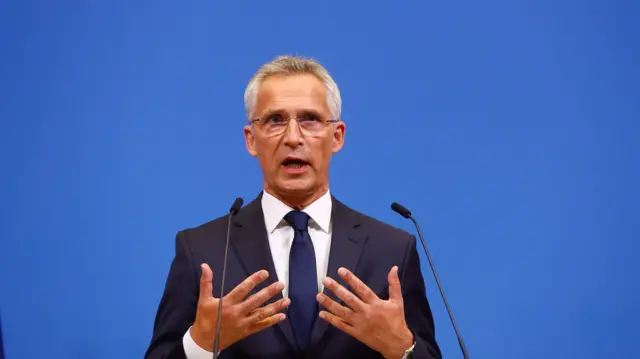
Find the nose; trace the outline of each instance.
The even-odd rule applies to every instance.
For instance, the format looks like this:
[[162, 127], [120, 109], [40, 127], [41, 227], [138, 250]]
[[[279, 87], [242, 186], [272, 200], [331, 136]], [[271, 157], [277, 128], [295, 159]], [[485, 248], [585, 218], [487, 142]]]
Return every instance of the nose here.
[[289, 147], [294, 148], [298, 147], [298, 146], [302, 145], [303, 141], [303, 136], [300, 127], [295, 119], [291, 119], [288, 124], [288, 126], [284, 134], [284, 144]]

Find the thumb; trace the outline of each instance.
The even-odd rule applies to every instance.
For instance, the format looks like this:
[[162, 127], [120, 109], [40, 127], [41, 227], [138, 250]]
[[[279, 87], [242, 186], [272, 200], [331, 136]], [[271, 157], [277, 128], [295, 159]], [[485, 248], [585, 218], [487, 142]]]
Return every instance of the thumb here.
[[212, 283], [213, 275], [212, 271], [209, 266], [205, 263], [201, 264], [202, 274], [200, 280], [200, 297], [199, 295], [200, 300], [208, 300], [213, 298], [212, 291], [213, 291], [213, 287]]
[[400, 280], [398, 274], [398, 266], [393, 266], [388, 275], [389, 291], [389, 298], [390, 300], [399, 304], [403, 304], [403, 300], [401, 287]]

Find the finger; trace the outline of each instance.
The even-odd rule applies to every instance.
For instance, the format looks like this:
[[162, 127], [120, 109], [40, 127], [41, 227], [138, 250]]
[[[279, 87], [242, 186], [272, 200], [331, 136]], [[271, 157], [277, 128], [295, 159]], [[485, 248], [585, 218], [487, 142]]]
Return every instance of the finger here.
[[257, 308], [269, 300], [270, 298], [279, 293], [284, 289], [284, 282], [276, 282], [263, 289], [249, 297], [245, 301], [240, 304], [240, 311], [245, 315], [250, 312]]
[[232, 303], [238, 303], [244, 300], [245, 297], [258, 285], [268, 278], [269, 274], [266, 270], [261, 270], [256, 272], [247, 278], [230, 292], [225, 296], [225, 300], [228, 299]]
[[199, 296], [200, 300], [204, 301], [208, 300], [213, 299], [213, 293], [212, 295], [213, 287], [212, 282], [213, 274], [208, 264], [204, 263], [201, 266], [202, 272], [200, 280], [200, 292]]
[[339, 276], [344, 279], [347, 283], [355, 292], [362, 300], [365, 303], [372, 303], [376, 300], [379, 299], [375, 293], [364, 283], [356, 276], [352, 272], [345, 268], [340, 268], [338, 271]]
[[394, 302], [401, 304], [403, 303], [403, 300], [400, 280], [398, 274], [398, 266], [393, 266], [388, 275], [389, 291], [389, 299]]
[[320, 293], [322, 294], [318, 294], [317, 299], [320, 304], [329, 310], [329, 311], [340, 319], [353, 326], [353, 316], [354, 312], [350, 309], [339, 304], [324, 294]]
[[260, 308], [254, 310], [251, 315], [247, 318], [247, 322], [253, 325], [261, 322], [268, 318], [273, 316], [289, 307], [291, 300], [288, 298], [283, 298], [274, 303], [272, 303], [264, 307]]
[[274, 315], [256, 323], [250, 327], [249, 331], [249, 335], [251, 335], [261, 331], [270, 327], [284, 320], [285, 320], [286, 316], [284, 313], [279, 313], [275, 315]]
[[330, 290], [339, 298], [352, 309], [357, 312], [362, 312], [365, 308], [365, 304], [355, 295], [330, 277], [327, 277], [322, 281], [326, 288]]
[[320, 311], [319, 316], [321, 318], [340, 330], [348, 334], [357, 339], [356, 335], [357, 333], [356, 329], [352, 326], [334, 315], [325, 311]]

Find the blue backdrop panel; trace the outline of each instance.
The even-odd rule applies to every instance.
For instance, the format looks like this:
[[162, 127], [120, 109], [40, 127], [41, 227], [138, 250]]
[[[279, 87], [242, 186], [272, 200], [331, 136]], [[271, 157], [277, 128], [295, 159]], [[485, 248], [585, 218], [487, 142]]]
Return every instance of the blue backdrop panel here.
[[[292, 53], [316, 57], [326, 65], [341, 86], [347, 130], [346, 145], [332, 163], [331, 190], [338, 198], [358, 210], [412, 232], [412, 225], [389, 209], [394, 200], [408, 206], [420, 222], [472, 358], [638, 358], [639, 282], [638, 249], [640, 164], [638, 2], [626, 1], [445, 1], [409, 2], [349, 1], [301, 2], [47, 1], [24, 0], [0, 2], [0, 207], [1, 211], [0, 297], [6, 358], [141, 358], [150, 338], [155, 313], [173, 254], [175, 232], [223, 215], [237, 195], [250, 201], [262, 188], [258, 163], [246, 153], [242, 136], [244, 87], [256, 68], [279, 54]], [[446, 358], [460, 358], [458, 346], [425, 259], [421, 258], [437, 327], [437, 337]]]

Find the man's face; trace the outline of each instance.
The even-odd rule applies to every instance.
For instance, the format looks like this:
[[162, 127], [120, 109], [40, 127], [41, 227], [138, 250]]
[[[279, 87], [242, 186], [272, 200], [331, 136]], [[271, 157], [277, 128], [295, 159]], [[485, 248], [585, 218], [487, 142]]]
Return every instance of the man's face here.
[[344, 141], [345, 126], [343, 122], [331, 123], [323, 123], [319, 131], [313, 133], [303, 130], [295, 119], [312, 117], [320, 121], [333, 120], [327, 103], [326, 90], [321, 81], [314, 75], [271, 76], [263, 81], [250, 119], [272, 119], [268, 122], [278, 122], [291, 118], [284, 132], [276, 135], [269, 133], [261, 120], [252, 126], [246, 126], [244, 132], [247, 148], [250, 154], [257, 157], [263, 172], [265, 189], [278, 197], [296, 201], [308, 199], [312, 201], [328, 190], [328, 173], [331, 156], [342, 148]]

